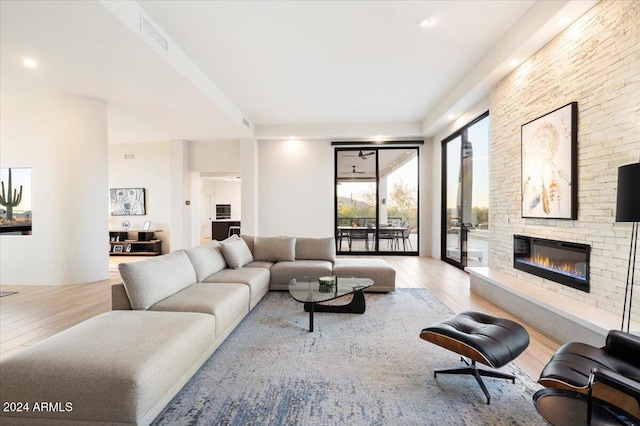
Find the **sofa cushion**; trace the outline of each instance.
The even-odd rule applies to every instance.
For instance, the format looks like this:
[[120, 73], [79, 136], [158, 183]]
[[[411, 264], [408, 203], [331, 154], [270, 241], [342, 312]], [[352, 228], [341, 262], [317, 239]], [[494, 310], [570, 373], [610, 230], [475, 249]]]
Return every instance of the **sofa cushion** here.
[[253, 261], [253, 256], [244, 239], [234, 236], [237, 238], [230, 238], [221, 242], [221, 250], [227, 264], [230, 268], [237, 269]]
[[[33, 411], [22, 413], [0, 413], [15, 418], [0, 417], [0, 424], [86, 424], [93, 421], [103, 424], [149, 424], [213, 352], [213, 343], [216, 339], [214, 317], [205, 314], [128, 311], [114, 311], [99, 315], [2, 359], [0, 366], [2, 373], [0, 401], [59, 401], [73, 403], [70, 411]], [[17, 417], [31, 417], [19, 423]]]
[[308, 276], [318, 277], [321, 276], [331, 275], [332, 271], [332, 262], [321, 260], [300, 260], [296, 261], [277, 262], [270, 270], [271, 274], [270, 290], [287, 290], [289, 282], [293, 279]]
[[336, 245], [334, 237], [329, 237], [325, 238], [296, 238], [295, 255], [295, 260], [324, 260], [332, 262], [335, 262], [336, 258]]
[[197, 282], [202, 282], [203, 279], [225, 268], [226, 268], [226, 262], [221, 250], [221, 244], [217, 241], [213, 240], [211, 243], [187, 249], [185, 251], [194, 267], [196, 274]]
[[374, 285], [369, 287], [364, 291], [375, 292], [387, 292], [395, 290], [395, 284], [396, 272], [384, 259], [368, 258], [339, 258], [333, 265], [333, 275], [339, 276], [368, 278], [374, 280]]
[[250, 268], [260, 268], [268, 270], [273, 266], [275, 262], [261, 261], [254, 261], [245, 265], [245, 267]]
[[295, 257], [296, 237], [254, 237], [254, 249], [253, 254], [254, 260], [263, 261], [279, 262], [280, 261], [294, 261]]
[[249, 309], [253, 308], [259, 301], [269, 290], [270, 274], [268, 269], [248, 267], [238, 269], [224, 269], [206, 278], [203, 282], [208, 283], [237, 283], [247, 285], [250, 291], [250, 300]]
[[240, 236], [245, 242], [252, 253], [253, 255], [254, 251], [254, 236], [243, 234], [240, 235]]
[[196, 282], [196, 273], [192, 264], [187, 255], [182, 249], [174, 252], [137, 262], [119, 264], [118, 268], [133, 309], [138, 310], [143, 310]]
[[214, 284], [196, 283], [169, 297], [151, 306], [149, 311], [193, 312], [209, 314], [215, 316], [215, 324], [216, 336], [220, 336], [229, 332], [249, 311], [249, 301], [250, 297], [248, 285], [233, 283], [218, 283]]

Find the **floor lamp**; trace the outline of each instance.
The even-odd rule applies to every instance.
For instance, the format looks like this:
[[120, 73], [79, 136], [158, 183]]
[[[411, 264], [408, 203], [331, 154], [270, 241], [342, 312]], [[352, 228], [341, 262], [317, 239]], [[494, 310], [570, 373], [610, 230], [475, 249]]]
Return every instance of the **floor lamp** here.
[[639, 163], [622, 166], [618, 168], [618, 182], [616, 212], [616, 222], [632, 222], [632, 230], [624, 300], [624, 305], [622, 319], [621, 331], [624, 331], [626, 319], [626, 331], [629, 332], [631, 320], [631, 312], [632, 304], [637, 246], [638, 236], [638, 222], [640, 222], [640, 161]]

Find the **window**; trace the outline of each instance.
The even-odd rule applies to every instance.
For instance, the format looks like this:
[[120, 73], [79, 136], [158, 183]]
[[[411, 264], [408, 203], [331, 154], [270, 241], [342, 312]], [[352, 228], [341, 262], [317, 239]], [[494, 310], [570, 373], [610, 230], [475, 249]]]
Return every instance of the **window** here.
[[466, 266], [486, 266], [488, 254], [489, 204], [489, 113], [487, 112], [443, 141], [442, 157], [442, 182], [443, 186], [442, 213], [441, 258], [450, 263], [462, 268]]
[[336, 238], [338, 253], [418, 254], [418, 176], [419, 172], [418, 149], [414, 146], [407, 147], [387, 147], [339, 148], [335, 150], [336, 180]]

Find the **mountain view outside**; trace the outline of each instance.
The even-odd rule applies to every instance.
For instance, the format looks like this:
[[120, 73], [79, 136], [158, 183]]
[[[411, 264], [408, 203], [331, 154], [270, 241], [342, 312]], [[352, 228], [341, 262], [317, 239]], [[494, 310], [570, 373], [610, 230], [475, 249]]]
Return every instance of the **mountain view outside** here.
[[[417, 250], [418, 201], [418, 159], [416, 152], [403, 150], [389, 150], [380, 154], [382, 160], [385, 154], [388, 158], [386, 168], [380, 167], [380, 185], [379, 204], [376, 195], [376, 181], [374, 177], [363, 177], [356, 179], [338, 178], [337, 191], [337, 199], [338, 235], [340, 235], [340, 227], [366, 228], [360, 236], [355, 228], [349, 231], [349, 236], [358, 239], [367, 238], [366, 244], [358, 243], [357, 250], [374, 251], [375, 247], [373, 240], [377, 224], [380, 225], [380, 238], [387, 241], [380, 241], [379, 251], [410, 251]], [[376, 220], [376, 208], [378, 204], [380, 217]], [[354, 240], [350, 251], [354, 251]], [[342, 250], [350, 250], [343, 245]], [[392, 159], [398, 157], [397, 161]]]

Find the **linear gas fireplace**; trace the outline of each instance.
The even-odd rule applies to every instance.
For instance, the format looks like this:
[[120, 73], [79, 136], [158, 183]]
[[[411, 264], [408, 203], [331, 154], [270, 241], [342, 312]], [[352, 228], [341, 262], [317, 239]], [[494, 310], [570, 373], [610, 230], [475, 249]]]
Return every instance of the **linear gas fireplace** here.
[[514, 235], [514, 268], [575, 288], [582, 291], [589, 292], [589, 277], [590, 245], [544, 239], [520, 235]]

